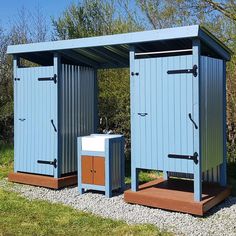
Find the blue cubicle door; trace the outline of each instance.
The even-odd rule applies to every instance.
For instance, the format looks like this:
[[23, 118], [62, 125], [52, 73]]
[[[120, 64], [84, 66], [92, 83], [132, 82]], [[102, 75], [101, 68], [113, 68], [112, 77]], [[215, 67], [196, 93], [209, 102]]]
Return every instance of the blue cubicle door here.
[[[54, 79], [53, 66], [49, 66], [47, 67], [21, 68], [17, 68], [16, 77], [14, 81], [15, 85], [15, 129], [15, 172], [23, 172], [47, 175], [53, 175], [56, 167], [53, 163], [56, 164], [57, 156], [57, 131], [58, 127], [57, 120], [57, 83]], [[49, 162], [54, 162], [50, 164]]]
[[172, 72], [175, 70], [184, 70], [193, 68], [193, 55], [184, 55], [182, 56], [174, 56], [153, 58], [135, 59], [134, 65], [136, 74], [133, 76], [134, 84], [132, 96], [134, 101], [132, 105], [133, 127], [132, 140], [134, 147], [135, 168], [152, 169], [189, 173], [194, 173], [194, 161], [185, 159], [188, 156], [194, 156], [194, 131], [199, 127], [194, 121], [193, 94], [193, 80], [196, 79], [192, 73], [186, 73]]

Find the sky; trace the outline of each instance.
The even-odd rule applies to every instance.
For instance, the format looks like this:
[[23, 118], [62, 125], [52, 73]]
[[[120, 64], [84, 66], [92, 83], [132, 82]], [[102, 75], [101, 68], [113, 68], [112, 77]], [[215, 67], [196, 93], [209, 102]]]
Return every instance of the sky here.
[[60, 15], [66, 8], [68, 6], [73, 2], [78, 3], [78, 0], [1, 0], [0, 3], [0, 23], [5, 29], [9, 28], [13, 18], [17, 16], [17, 11], [23, 7], [32, 12], [38, 7], [42, 10], [47, 17], [48, 23], [50, 23], [50, 17], [56, 17]]

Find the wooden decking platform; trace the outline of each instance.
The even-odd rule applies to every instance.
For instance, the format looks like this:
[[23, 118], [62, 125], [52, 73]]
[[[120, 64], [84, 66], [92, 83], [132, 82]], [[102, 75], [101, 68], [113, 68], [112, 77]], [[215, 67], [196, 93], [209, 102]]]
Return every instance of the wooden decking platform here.
[[189, 213], [195, 215], [203, 216], [207, 211], [222, 201], [230, 195], [231, 191], [231, 187], [221, 187], [216, 184], [203, 183], [202, 192], [202, 201], [198, 202], [194, 201], [193, 188], [193, 181], [189, 180], [177, 179], [171, 178], [165, 181], [161, 177], [160, 179], [149, 182], [140, 186], [138, 191], [134, 192], [130, 190], [125, 191], [124, 200], [129, 203], [138, 204], [158, 208], [174, 211]]
[[64, 187], [73, 185], [77, 184], [77, 175], [72, 175], [59, 178], [55, 178], [53, 177], [40, 175], [24, 173], [9, 173], [8, 177], [8, 181], [13, 182], [31, 185], [45, 187], [53, 189], [59, 189]]

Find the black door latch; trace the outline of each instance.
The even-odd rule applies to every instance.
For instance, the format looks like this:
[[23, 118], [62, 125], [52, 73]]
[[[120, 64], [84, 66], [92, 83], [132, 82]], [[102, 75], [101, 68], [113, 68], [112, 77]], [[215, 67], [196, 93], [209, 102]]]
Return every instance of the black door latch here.
[[138, 113], [139, 116], [144, 116], [148, 115], [148, 113]]
[[189, 155], [184, 155], [172, 154], [168, 154], [168, 158], [180, 159], [193, 160], [195, 164], [198, 164], [198, 153], [196, 152], [194, 152], [193, 156]]
[[56, 126], [55, 125], [53, 121], [53, 119], [51, 119], [51, 123], [53, 127], [55, 132], [57, 132]]
[[198, 127], [194, 120], [192, 119], [191, 114], [191, 113], [188, 114], [189, 118], [194, 125], [195, 129], [198, 129]]
[[55, 73], [53, 77], [42, 77], [38, 78], [38, 81], [54, 81], [55, 85], [57, 82], [57, 76]]
[[42, 164], [46, 164], [53, 165], [55, 169], [57, 166], [57, 160], [55, 159], [52, 161], [38, 160], [37, 163]]
[[198, 69], [197, 65], [193, 65], [193, 68], [191, 69], [187, 69], [173, 70], [169, 70], [168, 69], [167, 74], [179, 74], [188, 73], [192, 73], [195, 78], [197, 75], [197, 69]]
[[134, 73], [135, 72], [131, 72], [131, 76], [135, 76], [134, 75], [138, 76], [140, 74], [138, 72]]

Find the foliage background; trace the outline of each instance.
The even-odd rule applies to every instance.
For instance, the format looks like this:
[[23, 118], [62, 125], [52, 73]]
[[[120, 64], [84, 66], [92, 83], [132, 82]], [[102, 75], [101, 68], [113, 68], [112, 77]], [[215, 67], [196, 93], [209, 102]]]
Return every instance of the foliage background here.
[[[235, 0], [187, 0], [120, 0], [116, 1], [112, 0], [82, 0], [77, 3], [71, 4], [58, 19], [51, 19], [53, 30], [46, 24], [46, 17], [39, 7], [33, 13], [24, 8], [18, 10], [18, 18], [14, 20], [10, 28], [6, 30], [0, 24], [0, 143], [13, 143], [13, 92], [12, 69], [12, 58], [6, 55], [6, 49], [8, 44], [14, 44], [45, 41], [46, 40], [68, 39], [136, 31], [195, 24], [200, 24], [206, 27], [231, 49], [235, 54], [236, 50], [236, 4]], [[98, 74], [99, 86], [99, 117], [107, 116], [109, 128], [114, 132], [124, 133], [126, 137], [127, 151], [129, 151], [130, 145], [130, 134], [129, 73], [128, 69], [121, 69], [117, 70], [100, 70]], [[235, 161], [236, 153], [236, 68], [236, 55], [234, 54], [231, 61], [227, 63], [227, 129], [228, 161]], [[105, 129], [105, 124], [101, 124], [101, 129]]]

